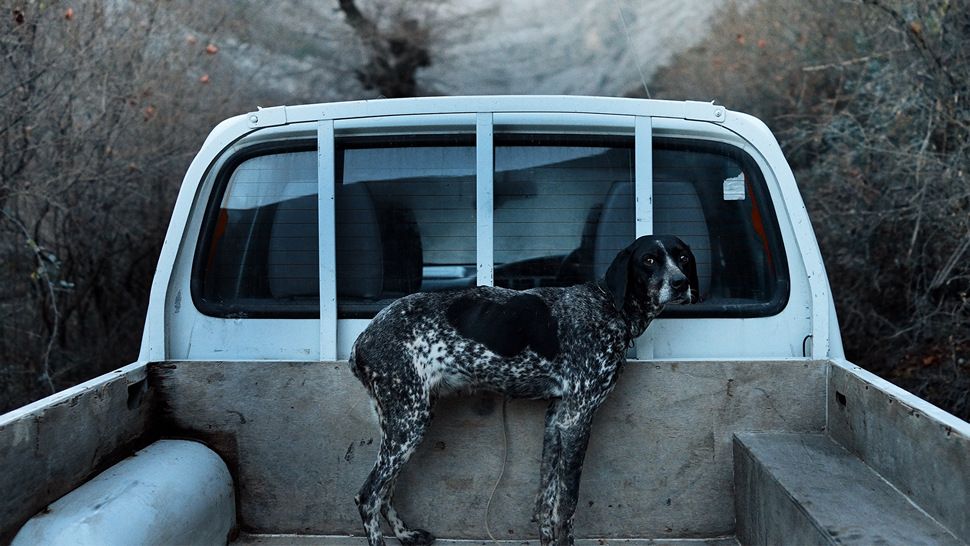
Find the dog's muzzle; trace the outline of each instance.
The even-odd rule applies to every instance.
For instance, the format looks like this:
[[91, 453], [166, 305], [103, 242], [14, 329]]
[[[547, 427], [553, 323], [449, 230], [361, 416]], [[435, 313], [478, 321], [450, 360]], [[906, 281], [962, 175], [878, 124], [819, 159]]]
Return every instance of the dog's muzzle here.
[[671, 283], [671, 288], [674, 295], [668, 303], [687, 304], [692, 303], [691, 290], [687, 277], [685, 277], [674, 279]]

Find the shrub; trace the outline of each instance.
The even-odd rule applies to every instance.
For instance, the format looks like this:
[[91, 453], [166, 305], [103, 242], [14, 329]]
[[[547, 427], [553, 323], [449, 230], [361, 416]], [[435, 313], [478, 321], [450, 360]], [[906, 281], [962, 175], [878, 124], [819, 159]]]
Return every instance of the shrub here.
[[710, 36], [659, 71], [652, 80], [655, 96], [714, 100], [758, 116], [771, 126], [791, 163], [811, 214], [833, 287], [848, 358], [898, 382], [964, 418], [970, 417], [970, 297], [970, 49], [970, 12], [949, 0], [914, 1], [870, 0], [860, 2], [780, 0], [755, 4], [744, 10], [733, 4], [715, 18]]
[[136, 358], [155, 265], [181, 179], [207, 132], [222, 119], [268, 104], [310, 102], [416, 92], [415, 71], [431, 63], [430, 44], [436, 30], [435, 2], [369, 2], [359, 10], [353, 0], [329, 6], [292, 3], [198, 3], [182, 0], [40, 2], [23, 0], [6, 3], [0, 19], [0, 363], [0, 413], [127, 363]]
[[[217, 28], [188, 4], [155, 2], [107, 3], [93, 1], [62, 3], [22, 2], [4, 10], [0, 27], [0, 280], [0, 412], [135, 359], [154, 267], [179, 182], [200, 140], [214, 123], [230, 114], [251, 108], [241, 106], [238, 83], [219, 57], [219, 47], [209, 40]], [[200, 34], [185, 31], [181, 18], [194, 18]]]

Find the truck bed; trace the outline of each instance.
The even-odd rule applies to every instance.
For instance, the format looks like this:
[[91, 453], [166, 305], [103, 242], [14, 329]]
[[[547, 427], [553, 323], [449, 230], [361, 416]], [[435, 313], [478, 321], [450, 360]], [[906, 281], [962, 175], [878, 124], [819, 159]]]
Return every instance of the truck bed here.
[[[587, 453], [576, 519], [582, 537], [709, 538], [735, 534], [731, 437], [735, 432], [757, 430], [824, 431], [826, 366], [819, 361], [695, 362], [631, 362], [624, 371], [616, 389], [597, 415]], [[170, 435], [200, 439], [222, 454], [241, 483], [238, 512], [241, 526], [259, 532], [342, 535], [359, 534], [361, 524], [353, 498], [374, 463], [380, 439], [376, 419], [365, 392], [345, 363], [269, 362], [172, 362], [150, 368], [150, 379], [163, 400], [161, 420]], [[434, 424], [398, 481], [396, 507], [406, 521], [443, 538], [476, 539], [487, 536], [484, 521], [486, 503], [505, 462], [505, 473], [495, 492], [490, 515], [490, 527], [511, 538], [530, 539], [536, 531], [531, 515], [538, 484], [545, 401], [503, 400], [498, 396], [482, 394], [439, 400]]]
[[[964, 510], [970, 500], [970, 425], [844, 361], [795, 359], [763, 361], [631, 361], [613, 393], [596, 417], [584, 472], [575, 527], [582, 544], [761, 544], [774, 533], [815, 532], [820, 542], [865, 543], [865, 511], [858, 508], [858, 530], [853, 518], [830, 523], [801, 504], [806, 497], [784, 474], [806, 476], [799, 465], [814, 453], [829, 453], [868, 468], [901, 499], [890, 504], [916, 507], [916, 514], [929, 520], [922, 529], [941, 529], [934, 543], [967, 541], [970, 531]], [[32, 515], [113, 463], [160, 438], [189, 439], [204, 443], [227, 463], [236, 491], [237, 544], [358, 544], [361, 529], [353, 497], [373, 463], [380, 437], [364, 391], [344, 362], [176, 361], [133, 365], [7, 415], [0, 420], [0, 458], [6, 471], [0, 475], [1, 489], [10, 493], [0, 512], [3, 543]], [[441, 400], [432, 429], [400, 479], [396, 505], [406, 520], [441, 537], [440, 544], [481, 544], [488, 535], [483, 522], [489, 495], [505, 464], [489, 513], [490, 530], [512, 544], [535, 542], [536, 530], [530, 514], [537, 485], [544, 401], [504, 400], [485, 394]], [[834, 447], [777, 458], [781, 467], [761, 455], [778, 452], [771, 436], [781, 434], [790, 445], [830, 444]], [[841, 482], [824, 483], [831, 471], [823, 461], [802, 482], [839, 495], [854, 489]], [[788, 511], [750, 501], [770, 495], [786, 500]], [[738, 452], [755, 453], [756, 466], [743, 466]], [[745, 440], [754, 433], [760, 444]]]

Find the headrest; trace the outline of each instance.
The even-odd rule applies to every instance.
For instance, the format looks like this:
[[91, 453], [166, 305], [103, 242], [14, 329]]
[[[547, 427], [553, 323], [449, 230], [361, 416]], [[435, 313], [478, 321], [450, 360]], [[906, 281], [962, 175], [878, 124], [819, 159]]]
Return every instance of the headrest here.
[[280, 201], [276, 206], [272, 218], [272, 224], [267, 255], [267, 279], [271, 295], [275, 298], [282, 298], [302, 296], [312, 296], [319, 293], [318, 234], [316, 229], [318, 208], [316, 195], [308, 195]]
[[382, 294], [384, 268], [382, 242], [378, 217], [369, 191], [365, 183], [350, 183], [335, 186], [336, 210], [336, 227], [335, 232], [336, 248], [337, 296], [368, 298], [376, 298]]
[[595, 280], [603, 277], [612, 262], [619, 252], [635, 240], [635, 211], [632, 181], [615, 182], [611, 187], [604, 202], [603, 208], [596, 231], [593, 259], [593, 272]]

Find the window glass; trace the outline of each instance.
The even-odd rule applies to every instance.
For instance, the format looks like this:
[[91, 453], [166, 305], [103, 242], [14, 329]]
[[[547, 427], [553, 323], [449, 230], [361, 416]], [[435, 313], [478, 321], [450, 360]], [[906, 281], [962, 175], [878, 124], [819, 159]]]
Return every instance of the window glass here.
[[[412, 293], [474, 286], [476, 282], [476, 157], [473, 135], [433, 138], [396, 137], [337, 141], [335, 203], [336, 285], [339, 318], [370, 318], [397, 298]], [[496, 285], [518, 289], [545, 286], [566, 286], [601, 278], [618, 252], [635, 237], [634, 154], [632, 137], [498, 135], [495, 140], [493, 233]], [[219, 316], [319, 317], [319, 282], [316, 149], [312, 143], [288, 143], [286, 150], [261, 148], [230, 161], [217, 182], [216, 200], [208, 212], [196, 260], [193, 293], [201, 311]], [[657, 138], [653, 147], [653, 232], [681, 236], [697, 257], [701, 304], [667, 307], [666, 316], [762, 316], [781, 311], [788, 297], [788, 273], [779, 234], [762, 175], [753, 159], [736, 147], [697, 140]]]
[[687, 307], [670, 306], [666, 314], [761, 315], [779, 311], [787, 299], [787, 273], [774, 215], [769, 207], [768, 197], [761, 173], [752, 159], [733, 146], [686, 140], [658, 139], [654, 141], [653, 164], [654, 233], [677, 235], [689, 245], [695, 255], [702, 303]]
[[209, 239], [202, 265], [201, 303], [211, 312], [244, 316], [319, 315], [319, 301], [317, 189], [317, 163], [315, 150], [261, 155], [244, 160], [232, 171], [223, 193], [218, 210], [207, 220]]
[[495, 285], [519, 289], [541, 286], [566, 286], [595, 279], [603, 275], [617, 252], [633, 241], [634, 196], [632, 189], [634, 176], [633, 139], [536, 136], [496, 137], [494, 185], [494, 241]]
[[475, 146], [470, 138], [460, 137], [430, 141], [384, 137], [374, 142], [338, 142], [336, 187], [336, 254], [338, 318], [369, 318], [398, 298], [411, 293], [474, 286], [477, 278], [476, 229]]
[[[527, 138], [497, 137], [495, 152], [494, 221], [495, 285], [521, 289], [539, 286], [563, 286], [602, 278], [616, 254], [635, 239], [635, 185], [632, 140], [583, 140], [536, 136]], [[786, 262], [761, 172], [751, 158], [733, 146], [685, 139], [656, 139], [653, 152], [653, 233], [679, 236], [690, 246], [696, 257], [702, 302], [696, 305], [667, 307], [665, 316], [762, 316], [780, 311], [788, 297]]]

